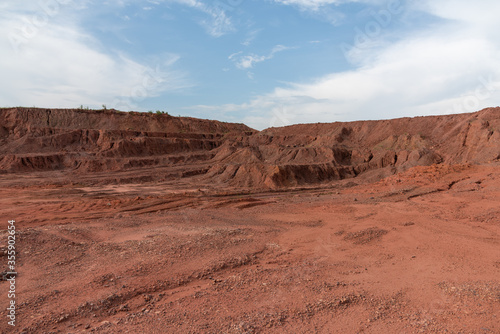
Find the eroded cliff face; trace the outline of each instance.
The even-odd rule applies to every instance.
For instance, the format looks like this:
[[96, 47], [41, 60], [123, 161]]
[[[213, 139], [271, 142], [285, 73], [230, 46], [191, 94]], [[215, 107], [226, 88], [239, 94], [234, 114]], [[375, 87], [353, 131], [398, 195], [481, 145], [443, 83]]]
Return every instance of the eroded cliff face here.
[[369, 173], [382, 177], [420, 165], [471, 163], [483, 163], [500, 159], [500, 108], [491, 108], [471, 114], [428, 117], [406, 118], [392, 120], [321, 124], [303, 124], [280, 128], [271, 128], [244, 138], [237, 142], [228, 141], [216, 150], [217, 154], [206, 177], [222, 180], [234, 186], [252, 186], [263, 184], [269, 187], [296, 186], [355, 177]]
[[60, 169], [80, 173], [114, 171], [146, 166], [165, 166], [181, 163], [194, 163], [211, 159], [215, 155], [212, 151], [223, 143], [225, 135], [230, 137], [233, 133], [247, 135], [255, 131], [242, 124], [235, 124], [190, 118], [174, 117], [164, 114], [127, 113], [114, 111], [90, 111], [78, 110], [13, 108], [0, 110], [0, 168], [5, 172]]
[[235, 187], [276, 188], [308, 185], [372, 174], [380, 178], [418, 165], [470, 163], [486, 163], [500, 158], [500, 108], [491, 108], [470, 114], [408, 118], [390, 120], [319, 124], [303, 124], [279, 128], [272, 128], [259, 132], [244, 125], [164, 115], [118, 112], [113, 110], [103, 111], [21, 108], [0, 109], [0, 172], [7, 173], [60, 170], [73, 175], [106, 172], [118, 173], [130, 170], [150, 181], [161, 180], [167, 178], [192, 178], [196, 182], [226, 185]]

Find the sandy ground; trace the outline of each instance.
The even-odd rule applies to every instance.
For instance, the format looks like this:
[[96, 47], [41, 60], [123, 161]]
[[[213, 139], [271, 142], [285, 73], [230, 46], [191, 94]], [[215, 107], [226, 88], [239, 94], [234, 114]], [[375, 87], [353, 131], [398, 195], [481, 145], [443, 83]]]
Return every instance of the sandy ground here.
[[[1, 249], [7, 250], [7, 220], [16, 219], [17, 234], [16, 327], [7, 325], [8, 282], [0, 281], [0, 332], [5, 333], [403, 333], [500, 333], [500, 163], [481, 166], [443, 166], [417, 167], [373, 184], [334, 183], [317, 188], [258, 193], [225, 190], [199, 189], [194, 185], [144, 183], [138, 184], [84, 186], [77, 183], [54, 186], [40, 185], [62, 175], [46, 173], [25, 175], [8, 174], [0, 177]], [[2, 266], [6, 267], [7, 257], [2, 255]]]

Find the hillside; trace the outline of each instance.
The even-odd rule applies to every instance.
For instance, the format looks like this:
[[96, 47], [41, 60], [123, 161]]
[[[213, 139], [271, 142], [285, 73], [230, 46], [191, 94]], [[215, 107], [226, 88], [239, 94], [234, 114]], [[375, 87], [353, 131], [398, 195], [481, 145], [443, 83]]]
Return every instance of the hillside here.
[[164, 114], [128, 113], [111, 110], [91, 111], [74, 109], [0, 108], [0, 172], [9, 173], [37, 171], [62, 171], [70, 179], [83, 175], [113, 172], [112, 177], [103, 177], [100, 182], [119, 183], [133, 181], [128, 175], [133, 172], [134, 178], [143, 181], [159, 181], [188, 178], [196, 183], [236, 187], [273, 189], [284, 187], [304, 186], [362, 176], [372, 181], [421, 165], [491, 162], [500, 158], [500, 108], [491, 108], [470, 114], [408, 118], [389, 120], [318, 124], [302, 124], [279, 128], [270, 128], [259, 132], [244, 125], [182, 117], [175, 117]]

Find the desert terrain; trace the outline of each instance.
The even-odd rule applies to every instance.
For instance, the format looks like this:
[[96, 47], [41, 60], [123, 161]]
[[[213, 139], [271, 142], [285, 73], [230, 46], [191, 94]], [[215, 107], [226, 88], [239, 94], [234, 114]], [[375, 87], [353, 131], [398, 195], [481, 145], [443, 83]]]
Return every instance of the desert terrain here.
[[[500, 333], [500, 108], [490, 108], [469, 114], [323, 124], [304, 124], [258, 131], [244, 125], [157, 114], [94, 110], [0, 108], [0, 247], [2, 279], [0, 283], [0, 332], [5, 333]], [[16, 327], [8, 326], [7, 221], [16, 220]]]

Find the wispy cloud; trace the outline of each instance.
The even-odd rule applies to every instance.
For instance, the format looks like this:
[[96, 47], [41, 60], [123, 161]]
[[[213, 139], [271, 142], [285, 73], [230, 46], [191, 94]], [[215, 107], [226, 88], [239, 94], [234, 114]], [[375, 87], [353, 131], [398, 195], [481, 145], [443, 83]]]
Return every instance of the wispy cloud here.
[[316, 11], [329, 5], [338, 5], [348, 3], [361, 3], [376, 4], [380, 4], [387, 3], [389, 0], [274, 0], [274, 2], [285, 5], [293, 5], [306, 10], [312, 10]]
[[199, 24], [204, 27], [208, 34], [214, 37], [220, 37], [228, 33], [236, 31], [236, 29], [230, 17], [227, 13], [228, 7], [234, 10], [230, 5], [222, 3], [221, 1], [208, 2], [204, 2], [197, 0], [165, 0], [168, 2], [173, 2], [182, 4], [203, 12], [208, 17], [199, 21]]
[[403, 1], [389, 0], [273, 0], [275, 4], [287, 5], [295, 7], [308, 16], [324, 22], [326, 22], [336, 26], [344, 22], [346, 16], [339, 8], [340, 5], [351, 3], [361, 3], [369, 5], [385, 5], [397, 3], [398, 4]]
[[289, 47], [281, 45], [276, 45], [271, 51], [268, 55], [259, 56], [255, 54], [241, 55], [244, 53], [240, 51], [229, 56], [229, 59], [235, 62], [237, 67], [240, 69], [248, 69], [253, 68], [255, 64], [268, 60], [272, 59], [278, 53], [286, 50], [293, 49], [293, 47]]
[[253, 30], [248, 33], [246, 38], [241, 44], [245, 46], [249, 46], [256, 38], [258, 35], [262, 30], [263, 29], [256, 29], [254, 30]]
[[321, 7], [326, 5], [335, 4], [346, 2], [347, 1], [337, 0], [273, 0], [277, 3], [278, 3], [286, 5], [294, 5], [304, 9], [308, 9], [317, 10]]
[[203, 11], [211, 18], [200, 21], [201, 24], [211, 36], [216, 37], [220, 37], [228, 33], [233, 32], [236, 30], [230, 18], [223, 9], [217, 7], [203, 6]]
[[274, 0], [276, 3], [284, 5], [291, 5], [297, 8], [308, 16], [312, 17], [321, 21], [327, 22], [333, 25], [338, 25], [346, 16], [339, 10], [336, 7], [340, 4], [348, 2], [359, 2], [355, 0], [317, 0], [319, 1], [311, 0]]
[[[214, 37], [220, 37], [229, 33], [236, 31], [235, 27], [230, 16], [228, 15], [228, 11], [232, 11], [236, 8], [231, 5], [231, 1], [227, 3], [220, 1], [182, 0], [107, 0], [107, 3], [113, 5], [122, 7], [127, 5], [140, 3], [146, 5], [142, 8], [147, 11], [154, 8], [150, 5], [175, 4], [186, 6], [203, 13], [204, 17], [197, 20], [197, 23], [203, 27], [208, 34]], [[70, 2], [74, 0], [66, 0]]]

